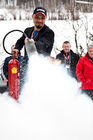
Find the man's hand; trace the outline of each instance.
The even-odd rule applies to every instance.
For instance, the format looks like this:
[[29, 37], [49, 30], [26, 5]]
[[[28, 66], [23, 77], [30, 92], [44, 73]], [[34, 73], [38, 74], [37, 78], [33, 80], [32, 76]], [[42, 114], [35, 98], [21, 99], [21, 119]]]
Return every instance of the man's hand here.
[[29, 39], [26, 37], [24, 41], [25, 44], [27, 44]]
[[32, 39], [29, 40], [33, 43], [34, 43], [34, 40]]
[[6, 83], [9, 81], [6, 79], [4, 79], [3, 82]]
[[26, 37], [24, 41], [25, 44], [28, 43], [29, 40], [31, 42], [34, 43], [34, 40], [32, 39], [30, 39]]
[[13, 45], [11, 49], [12, 55], [13, 53], [15, 57], [18, 57], [19, 50], [14, 48], [16, 47]]

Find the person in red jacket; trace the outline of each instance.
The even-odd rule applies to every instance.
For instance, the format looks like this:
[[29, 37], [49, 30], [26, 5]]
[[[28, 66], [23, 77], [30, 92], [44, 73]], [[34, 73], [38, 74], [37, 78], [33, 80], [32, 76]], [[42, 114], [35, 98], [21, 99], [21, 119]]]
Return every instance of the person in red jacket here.
[[88, 46], [88, 50], [85, 56], [80, 58], [77, 64], [76, 69], [76, 73], [78, 80], [82, 83], [81, 88], [81, 89], [87, 93], [87, 94], [91, 96], [92, 100], [93, 98], [93, 44], [92, 44]]

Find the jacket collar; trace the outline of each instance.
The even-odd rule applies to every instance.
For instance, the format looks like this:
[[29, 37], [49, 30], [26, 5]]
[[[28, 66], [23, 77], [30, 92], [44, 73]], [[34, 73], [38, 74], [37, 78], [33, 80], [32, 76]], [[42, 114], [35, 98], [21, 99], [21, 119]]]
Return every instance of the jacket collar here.
[[93, 58], [90, 57], [88, 53], [87, 52], [87, 57], [91, 60], [93, 61]]
[[93, 63], [93, 61], [89, 56], [87, 52], [85, 55], [85, 59]]
[[[62, 54], [66, 54], [63, 49], [61, 52]], [[70, 51], [71, 55], [74, 54], [74, 53], [71, 49]], [[68, 53], [69, 55], [69, 52]]]

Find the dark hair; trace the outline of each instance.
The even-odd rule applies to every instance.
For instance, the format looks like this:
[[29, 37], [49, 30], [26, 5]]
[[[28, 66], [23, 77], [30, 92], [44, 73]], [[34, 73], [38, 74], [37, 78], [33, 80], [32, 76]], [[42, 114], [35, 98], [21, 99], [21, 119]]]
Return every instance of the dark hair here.
[[71, 43], [69, 41], [65, 41], [65, 42], [62, 43], [64, 44]]

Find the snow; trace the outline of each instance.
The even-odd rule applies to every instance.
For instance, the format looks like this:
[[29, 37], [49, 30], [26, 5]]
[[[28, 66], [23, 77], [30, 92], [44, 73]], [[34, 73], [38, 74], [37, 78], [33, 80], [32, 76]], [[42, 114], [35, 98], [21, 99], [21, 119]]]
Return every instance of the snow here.
[[[80, 84], [73, 78], [68, 75], [66, 70], [59, 64], [53, 64], [49, 59], [42, 56], [33, 55], [29, 61], [28, 70], [25, 83], [20, 97], [18, 102], [12, 99], [7, 95], [9, 93], [5, 93], [2, 95], [0, 95], [0, 139], [3, 140], [9, 139], [10, 140], [50, 140], [93, 140], [93, 101], [89, 97], [84, 94], [81, 94], [80, 89]], [[74, 39], [74, 32], [72, 28], [72, 21], [48, 21], [47, 19], [46, 23], [55, 33], [55, 39], [54, 48], [62, 49], [62, 43], [67, 40], [70, 41], [72, 50], [76, 51]], [[0, 63], [1, 65], [7, 54], [4, 52], [2, 44], [3, 38], [7, 32], [15, 29], [19, 29], [23, 31], [26, 27], [34, 25], [33, 24], [32, 20], [26, 21], [22, 21], [16, 20], [18, 21], [0, 21], [0, 32], [1, 30], [0, 39]], [[83, 25], [78, 32], [78, 43], [82, 45], [86, 51], [85, 27]], [[18, 32], [16, 35], [12, 34], [7, 41], [6, 45], [8, 50], [11, 50], [11, 46], [15, 43], [16, 39], [20, 36]], [[91, 31], [93, 24], [93, 20], [88, 23], [89, 27], [88, 32], [92, 32]], [[53, 50], [51, 55], [55, 57], [58, 52]], [[88, 20], [93, 18], [93, 14], [90, 14], [90, 18]]]
[[0, 135], [0, 139], [5, 140], [7, 139], [12, 140], [21, 140], [19, 139], [26, 140], [24, 139], [31, 140], [71, 140], [93, 140], [93, 120], [92, 122], [93, 114], [93, 101], [88, 97], [84, 94], [81, 94], [79, 89], [80, 85], [74, 79], [69, 76], [64, 68], [60, 65], [56, 65], [52, 63], [48, 59], [41, 56], [33, 55], [29, 60], [28, 70], [26, 78], [26, 81], [21, 94], [18, 102], [17, 102], [9, 97], [6, 93], [2, 95], [0, 95], [0, 130], [1, 134]]
[[0, 20], [13, 20], [15, 18], [13, 16], [7, 9], [3, 8], [1, 9], [0, 10]]
[[86, 4], [93, 5], [93, 3], [92, 2], [84, 1], [79, 1], [77, 0], [74, 2], [82, 4]]

